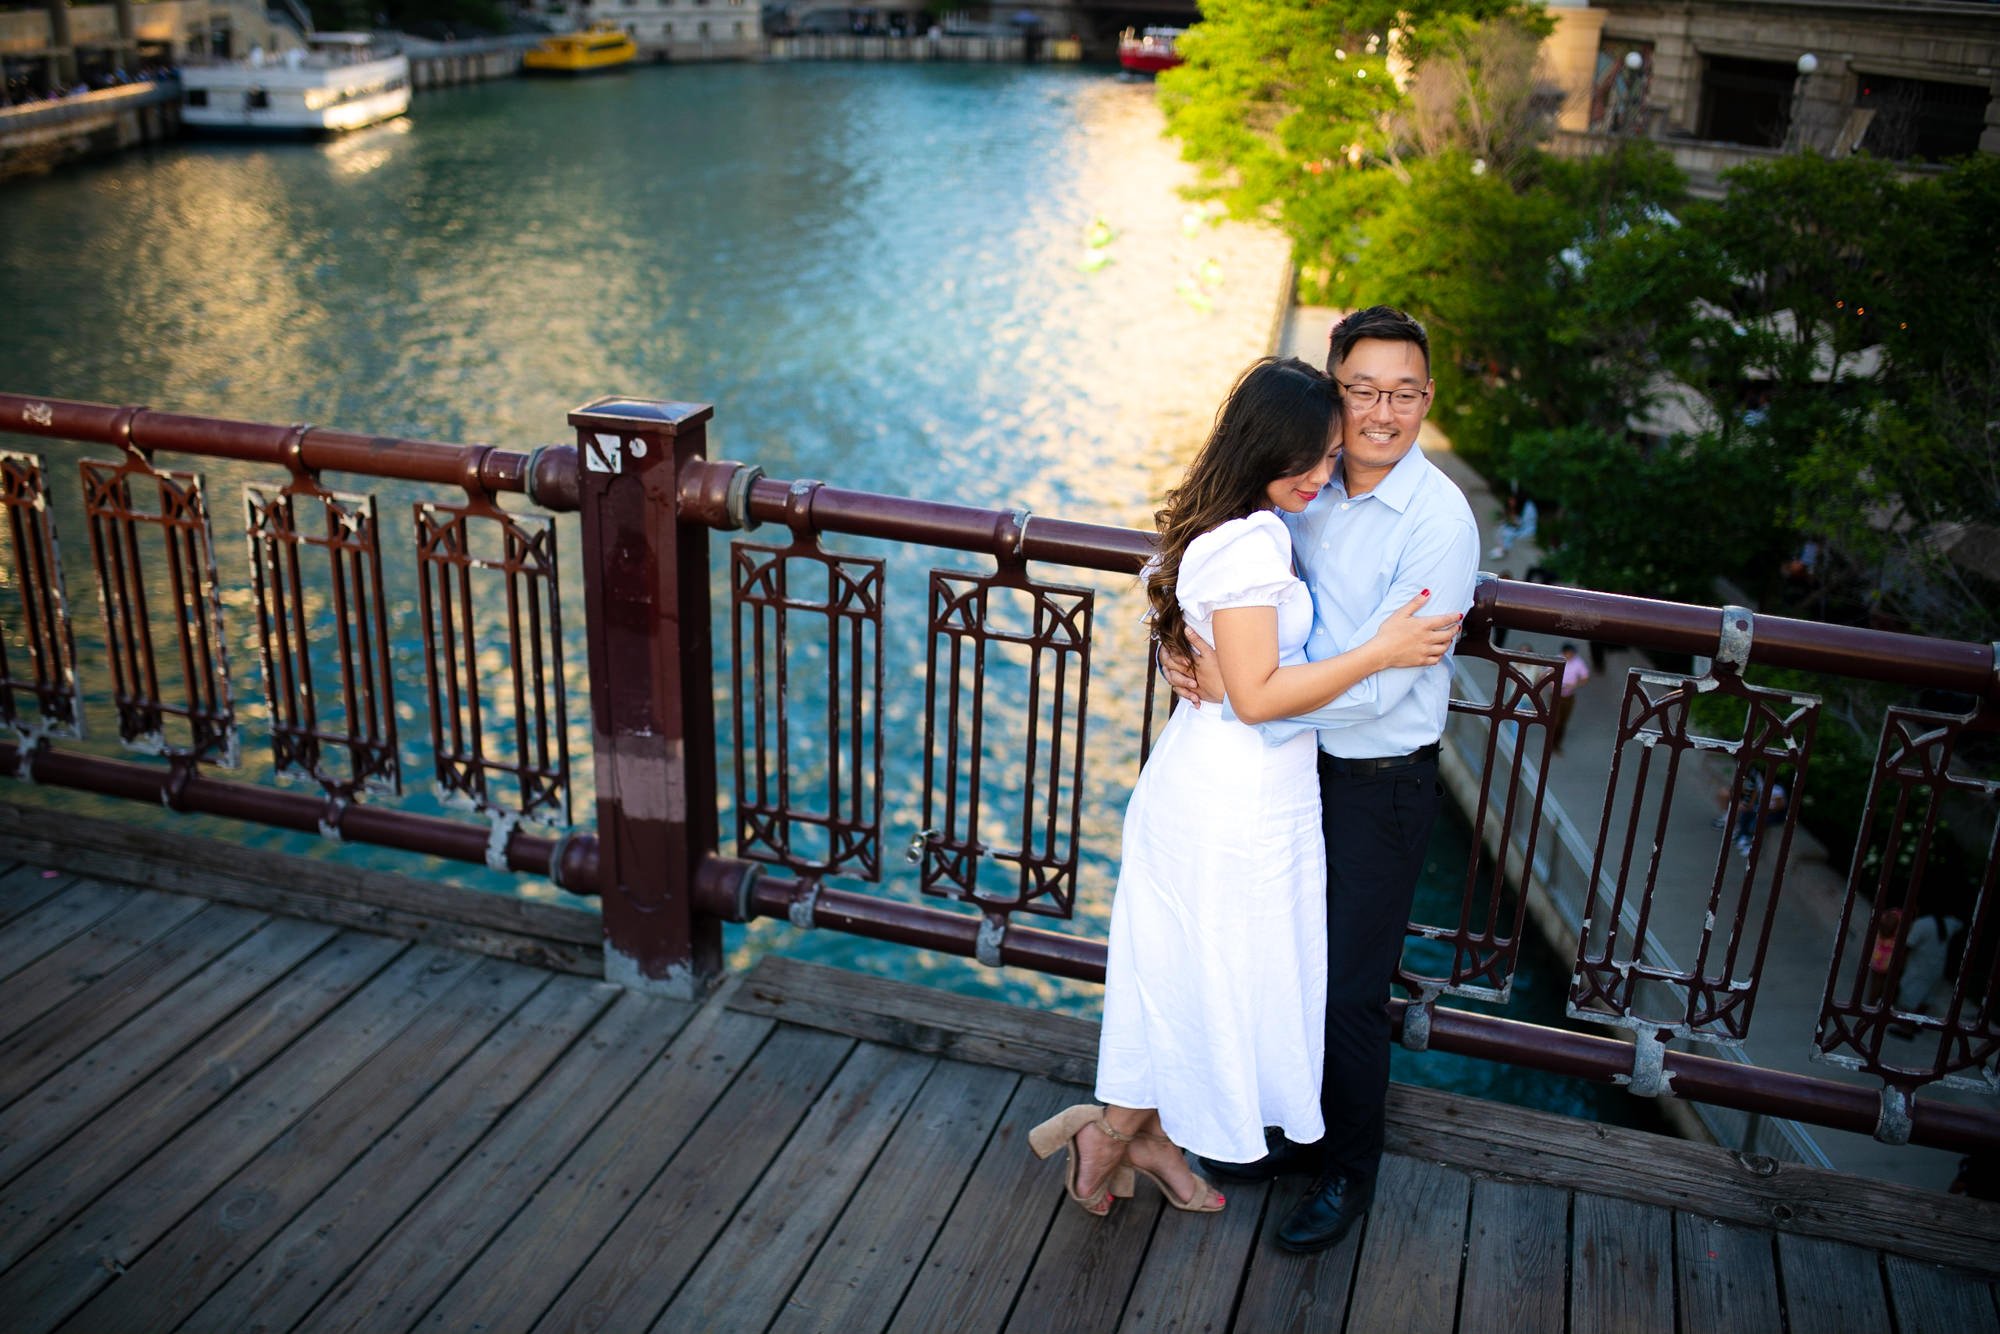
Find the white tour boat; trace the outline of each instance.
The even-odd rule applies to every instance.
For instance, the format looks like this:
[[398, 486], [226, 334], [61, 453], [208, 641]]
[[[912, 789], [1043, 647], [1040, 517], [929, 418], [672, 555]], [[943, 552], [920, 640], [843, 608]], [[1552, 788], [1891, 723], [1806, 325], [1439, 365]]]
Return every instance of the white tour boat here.
[[360, 128], [405, 114], [410, 100], [410, 70], [406, 55], [377, 48], [370, 33], [320, 32], [307, 34], [308, 48], [287, 50], [281, 57], [269, 58], [257, 48], [247, 60], [184, 65], [182, 72], [182, 124], [190, 129], [277, 134], [324, 134]]

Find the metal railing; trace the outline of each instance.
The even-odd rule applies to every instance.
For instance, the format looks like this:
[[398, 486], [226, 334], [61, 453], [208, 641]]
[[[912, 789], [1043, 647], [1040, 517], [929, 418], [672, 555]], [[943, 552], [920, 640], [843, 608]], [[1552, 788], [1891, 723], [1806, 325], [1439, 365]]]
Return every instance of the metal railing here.
[[[1089, 762], [1096, 590], [1042, 577], [1047, 566], [1130, 576], [1151, 550], [1143, 532], [763, 477], [756, 467], [705, 458], [707, 406], [605, 398], [569, 415], [578, 442], [524, 453], [0, 395], [0, 430], [114, 447], [79, 466], [119, 741], [147, 759], [83, 754], [75, 629], [57, 552], [46, 460], [21, 452], [0, 459], [9, 625], [0, 649], [0, 769], [27, 779], [545, 876], [602, 904], [607, 975], [628, 984], [695, 996], [722, 970], [721, 924], [768, 916], [1087, 981], [1103, 978], [1104, 944], [1022, 921], [1074, 914]], [[1995, 648], [1489, 578], [1480, 583], [1460, 651], [1492, 684], [1452, 699], [1454, 746], [1477, 759], [1471, 823], [1509, 853], [1468, 856], [1454, 920], [1410, 925], [1441, 966], [1404, 965], [1394, 1019], [1402, 1042], [1941, 1148], [2000, 1148], [2000, 1111], [1914, 1096], [1929, 1085], [2000, 1088], [2000, 1038], [1994, 1013], [1995, 857], [1991, 840], [1969, 915], [1967, 960], [1941, 1013], [1913, 1013], [1868, 990], [1869, 962], [1846, 942], [1900, 907], [1906, 933], [1947, 792], [1992, 802], [2000, 786], [1953, 768], [1964, 741], [2000, 721]], [[1821, 700], [1746, 682], [1752, 663], [1958, 693], [1976, 702], [1967, 713], [1889, 708], [1812, 1039], [1822, 1057], [1874, 1076], [1880, 1090], [1666, 1048], [1669, 1040], [1739, 1049], [1751, 1024], [1801, 801], [1752, 833], [1747, 867], [1734, 869], [1725, 827], [1684, 960], [1651, 947], [1667, 818], [1697, 755], [1805, 793]], [[1561, 1030], [1450, 1007], [1444, 998], [1510, 999], [1541, 828], [1560, 660], [1490, 643], [1495, 626], [1713, 658], [1701, 675], [1635, 669], [1626, 679], [1568, 996], [1569, 1014], [1628, 1036]], [[595, 810], [580, 824], [572, 805], [556, 523], [577, 515]], [[887, 732], [890, 582], [916, 546], [964, 554], [977, 568], [928, 568], [922, 614], [922, 718]], [[293, 790], [219, 776], [238, 758], [224, 604], [248, 601], [263, 669], [272, 768]], [[250, 589], [217, 588], [212, 514], [200, 478], [155, 463], [161, 452], [268, 466], [276, 480], [245, 487]], [[416, 572], [429, 748], [406, 746], [381, 572], [406, 560]], [[920, 831], [905, 850], [924, 896], [958, 901], [952, 909], [865, 892], [896, 858], [884, 817], [885, 753], [921, 746]], [[373, 498], [333, 491], [325, 473], [400, 480], [446, 493], [413, 505], [407, 550], [391, 551]], [[474, 820], [398, 809], [406, 748], [425, 757], [438, 792]], [[718, 746], [714, 587], [726, 588], [730, 791]], [[1738, 702], [1741, 734], [1702, 736], [1690, 708], [1704, 694]], [[718, 582], [712, 535], [770, 524], [781, 541], [732, 540]], [[1158, 710], [1148, 673], [1137, 728], [1141, 762]], [[896, 559], [824, 545], [834, 535], [888, 544]], [[734, 855], [722, 853], [722, 811], [734, 820]], [[1887, 1046], [1892, 1026], [1921, 1039]]]

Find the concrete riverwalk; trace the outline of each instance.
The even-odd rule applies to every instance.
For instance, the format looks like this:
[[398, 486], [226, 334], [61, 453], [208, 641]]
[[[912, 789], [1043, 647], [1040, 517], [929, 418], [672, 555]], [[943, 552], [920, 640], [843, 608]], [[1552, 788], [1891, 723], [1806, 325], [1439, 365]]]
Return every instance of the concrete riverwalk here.
[[[1802, 826], [1794, 836], [1761, 976], [1753, 1028], [1736, 1055], [1759, 1066], [1876, 1087], [1876, 1082], [1811, 1059], [1813, 1033], [1845, 895], [1846, 868], [1830, 863], [1825, 848]], [[1541, 847], [1536, 857], [1583, 857], [1567, 884], [1587, 883], [1590, 853], [1602, 818], [1624, 686], [1629, 671], [1652, 665], [1637, 652], [1612, 647], [1601, 672], [1579, 689], [1561, 753], [1551, 762]], [[1725, 1146], [1834, 1168], [1840, 1171], [1942, 1190], [1950, 1183], [1960, 1159], [1945, 1151], [1884, 1144], [1864, 1135], [1753, 1118], [1721, 1109], [1700, 1108], [1700, 1130]], [[1719, 849], [1731, 835], [1710, 824], [1719, 809], [1707, 796], [1733, 777], [1725, 756], [1704, 752], [1693, 772], [1683, 772], [1663, 846], [1653, 920], [1664, 923], [1699, 923], [1704, 916]], [[1453, 452], [1445, 433], [1427, 422], [1421, 441], [1427, 455], [1462, 487], [1481, 526], [1482, 569], [1519, 576], [1540, 562], [1541, 552], [1531, 541], [1516, 543], [1504, 559], [1491, 558], [1503, 506], [1484, 479]], [[1281, 336], [1282, 350], [1317, 365], [1325, 362], [1327, 332], [1341, 312], [1321, 307], [1292, 307]], [[1547, 901], [1537, 914], [1559, 955], [1573, 956], [1580, 901]], [[1516, 633], [1507, 646], [1555, 654], [1562, 640]], [[1766, 849], [1757, 876], [1768, 886], [1776, 843]], [[1579, 896], [1538, 883], [1531, 892], [1558, 900]], [[1708, 1043], [1669, 1045], [1712, 1055], [1728, 1054]], [[1946, 1098], [1977, 1096], [1936, 1089], [1920, 1096]], [[1675, 1117], [1692, 1130], [1695, 1117]], [[1848, 960], [1859, 942], [1849, 940]]]

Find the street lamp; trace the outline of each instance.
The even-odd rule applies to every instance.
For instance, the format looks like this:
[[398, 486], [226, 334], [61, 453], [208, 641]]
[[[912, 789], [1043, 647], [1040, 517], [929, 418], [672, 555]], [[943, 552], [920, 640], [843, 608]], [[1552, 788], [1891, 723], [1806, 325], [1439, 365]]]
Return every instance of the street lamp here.
[[1795, 80], [1786, 141], [1787, 150], [1797, 150], [1804, 146], [1803, 130], [1800, 122], [1803, 109], [1806, 81], [1818, 68], [1819, 60], [1813, 52], [1800, 54], [1794, 64], [1798, 74]]
[[1614, 94], [1615, 100], [1611, 113], [1611, 129], [1613, 133], [1629, 132], [1638, 133], [1643, 127], [1644, 84], [1642, 74], [1646, 65], [1645, 55], [1639, 50], [1633, 49], [1626, 52], [1621, 62], [1626, 73], [1619, 79]]

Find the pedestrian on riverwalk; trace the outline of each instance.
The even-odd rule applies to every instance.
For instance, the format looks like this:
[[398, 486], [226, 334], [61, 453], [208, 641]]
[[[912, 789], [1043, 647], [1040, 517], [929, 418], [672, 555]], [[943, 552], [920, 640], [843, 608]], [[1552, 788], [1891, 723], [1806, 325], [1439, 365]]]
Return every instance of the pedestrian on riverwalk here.
[[1538, 529], [1538, 506], [1532, 498], [1525, 498], [1516, 493], [1510, 493], [1506, 500], [1503, 518], [1498, 527], [1495, 543], [1487, 555], [1494, 559], [1505, 558], [1516, 543], [1533, 539]]
[[1575, 695], [1579, 687], [1591, 678], [1591, 671], [1581, 657], [1575, 643], [1564, 643], [1560, 649], [1562, 665], [1551, 729], [1551, 745], [1554, 753], [1561, 753], [1565, 732], [1575, 705]]
[[1897, 959], [1897, 937], [1902, 915], [1898, 909], [1891, 908], [1880, 914], [1875, 925], [1868, 958], [1863, 1000], [1866, 1006], [1873, 1007], [1881, 1004], [1890, 993]]

